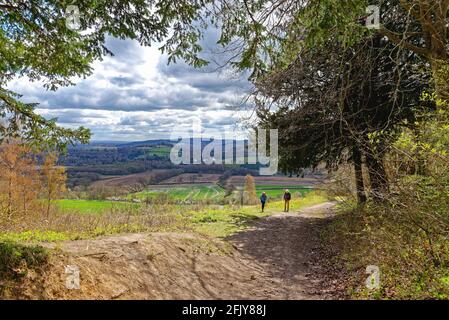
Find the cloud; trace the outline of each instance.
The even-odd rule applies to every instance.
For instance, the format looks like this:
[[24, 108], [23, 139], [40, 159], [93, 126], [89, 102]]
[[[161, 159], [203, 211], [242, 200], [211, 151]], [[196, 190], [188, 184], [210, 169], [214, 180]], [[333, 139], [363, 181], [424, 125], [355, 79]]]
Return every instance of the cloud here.
[[[102, 61], [94, 62], [94, 73], [85, 79], [74, 79], [77, 85], [58, 89], [54, 92], [44, 90], [41, 83], [21, 78], [15, 80], [9, 85], [10, 89], [23, 95], [24, 102], [39, 102], [38, 111], [47, 118], [58, 118], [58, 123], [67, 127], [76, 127], [82, 125], [91, 129], [95, 140], [138, 140], [168, 138], [173, 128], [188, 128], [195, 117], [201, 119], [204, 127], [218, 129], [235, 124], [242, 115], [232, 107], [239, 104], [251, 85], [242, 77], [231, 76], [226, 70], [213, 70], [213, 66], [198, 70], [182, 62], [167, 66], [167, 57], [163, 55], [155, 48], [142, 47], [135, 41], [111, 38], [107, 39], [106, 45], [115, 55], [111, 57], [107, 57]], [[213, 42], [211, 37], [206, 37], [206, 41]]]

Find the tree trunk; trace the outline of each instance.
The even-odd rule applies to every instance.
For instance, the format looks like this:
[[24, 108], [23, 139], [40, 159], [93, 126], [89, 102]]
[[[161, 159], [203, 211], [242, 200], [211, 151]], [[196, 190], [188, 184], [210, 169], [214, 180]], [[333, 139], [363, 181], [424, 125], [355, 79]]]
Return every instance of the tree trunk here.
[[355, 181], [356, 187], [357, 203], [360, 205], [366, 203], [367, 199], [365, 191], [364, 183], [363, 179], [362, 162], [362, 154], [358, 146], [356, 145], [354, 146], [353, 147], [353, 159], [354, 165]]
[[12, 210], [13, 190], [12, 191], [13, 185], [12, 178], [9, 178], [8, 185], [8, 208], [7, 210], [8, 218], [11, 218], [12, 212], [14, 210]]
[[448, 82], [449, 82], [448, 76], [449, 68], [446, 60], [441, 60], [441, 57], [431, 58], [432, 75], [434, 80], [435, 90], [437, 97], [438, 98], [445, 102], [449, 101], [449, 86]]
[[448, 83], [449, 71], [448, 61], [447, 44], [447, 35], [446, 20], [438, 25], [436, 25], [437, 29], [439, 26], [439, 33], [431, 35], [430, 46], [430, 52], [429, 58], [431, 66], [433, 79], [434, 79], [435, 89], [437, 97], [438, 98], [444, 101], [449, 101], [449, 87]]
[[22, 193], [23, 195], [23, 209], [25, 216], [27, 212], [27, 211], [26, 190], [27, 189], [23, 189]]
[[47, 202], [47, 211], [46, 209], [47, 218], [48, 218], [50, 214], [51, 202], [51, 197], [52, 196], [48, 195]]
[[385, 197], [389, 190], [387, 177], [385, 168], [383, 163], [383, 159], [376, 151], [366, 152], [366, 164], [368, 169], [370, 181], [370, 190], [371, 197], [373, 201], [378, 202], [382, 201]]

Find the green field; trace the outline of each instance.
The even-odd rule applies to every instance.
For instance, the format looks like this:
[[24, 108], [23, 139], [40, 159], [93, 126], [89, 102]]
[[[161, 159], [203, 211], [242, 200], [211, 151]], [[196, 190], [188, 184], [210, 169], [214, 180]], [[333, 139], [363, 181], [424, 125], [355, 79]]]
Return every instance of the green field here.
[[[194, 185], [187, 187], [162, 187], [159, 189], [150, 189], [127, 195], [127, 200], [137, 199], [143, 201], [149, 199], [153, 200], [160, 198], [177, 202], [198, 202], [206, 200], [216, 201], [218, 202], [223, 199], [225, 192], [223, 188], [213, 185], [209, 186], [199, 185]], [[63, 199], [53, 201], [61, 212], [76, 212], [90, 214], [100, 214], [113, 211], [114, 210], [135, 209], [139, 207], [139, 203], [99, 200], [82, 200]], [[258, 197], [264, 190], [267, 194], [269, 199], [275, 200], [281, 198], [284, 192], [285, 188], [289, 189], [295, 199], [298, 192], [303, 197], [314, 189], [309, 187], [297, 186], [291, 186], [257, 185], [256, 190]]]
[[[246, 228], [252, 220], [281, 212], [283, 208], [283, 201], [272, 201], [268, 203], [264, 214], [260, 209], [260, 205], [242, 206], [213, 204], [209, 205], [194, 206], [174, 204], [161, 206], [161, 210], [151, 215], [154, 222], [159, 222], [154, 225], [148, 225], [145, 220], [135, 220], [130, 224], [128, 219], [124, 221], [111, 219], [112, 216], [101, 214], [111, 212], [112, 208], [124, 209], [124, 211], [116, 210], [118, 215], [130, 212], [128, 208], [136, 209], [134, 217], [146, 217], [148, 213], [143, 204], [88, 200], [65, 200], [55, 201], [63, 213], [74, 216], [82, 214], [97, 214], [96, 218], [104, 222], [94, 225], [90, 224], [86, 225], [80, 224], [78, 229], [67, 228], [69, 230], [51, 229], [46, 225], [33, 230], [23, 231], [0, 232], [0, 241], [39, 242], [51, 242], [69, 240], [90, 239], [101, 235], [132, 232], [157, 232], [175, 230], [182, 230], [195, 231], [210, 236], [224, 238]], [[327, 201], [326, 195], [319, 191], [308, 193], [304, 198], [294, 198], [289, 206], [293, 213], [305, 207]], [[82, 220], [70, 219], [70, 223], [75, 225]]]
[[276, 198], [280, 198], [283, 194], [286, 188], [290, 192], [294, 197], [295, 193], [300, 193], [302, 197], [303, 196], [312, 191], [314, 189], [312, 187], [302, 186], [297, 186], [299, 185], [294, 186], [290, 185], [283, 186], [273, 185], [256, 185], [256, 190], [259, 196], [262, 192], [266, 192], [268, 196], [269, 197]]
[[177, 187], [156, 189], [146, 190], [136, 193], [130, 195], [127, 197], [143, 200], [150, 198], [154, 198], [160, 195], [167, 195], [170, 200], [179, 201], [195, 200], [220, 199], [224, 196], [225, 192], [224, 189], [218, 186], [193, 186], [189, 187]]
[[[190, 187], [166, 187], [158, 189], [145, 190], [137, 193], [130, 194], [127, 199], [138, 199], [142, 200], [155, 198], [162, 195], [166, 195], [170, 200], [177, 201], [184, 201], [215, 200], [219, 200], [223, 198], [225, 194], [225, 190], [218, 186], [197, 186], [193, 185]], [[256, 185], [256, 191], [259, 196], [264, 191], [266, 192], [269, 198], [277, 199], [282, 197], [285, 189], [289, 189], [294, 197], [296, 193], [300, 193], [302, 197], [314, 189], [310, 187], [300, 186], [294, 186]]]
[[59, 200], [54, 201], [60, 211], [65, 212], [74, 212], [96, 214], [101, 214], [110, 211], [114, 209], [133, 209], [137, 208], [140, 204], [132, 203], [112, 201], [92, 200], [80, 200], [64, 199]]
[[151, 147], [148, 153], [149, 155], [163, 157], [168, 157], [170, 153], [171, 149], [171, 147], [167, 146], [157, 146], [155, 147]]

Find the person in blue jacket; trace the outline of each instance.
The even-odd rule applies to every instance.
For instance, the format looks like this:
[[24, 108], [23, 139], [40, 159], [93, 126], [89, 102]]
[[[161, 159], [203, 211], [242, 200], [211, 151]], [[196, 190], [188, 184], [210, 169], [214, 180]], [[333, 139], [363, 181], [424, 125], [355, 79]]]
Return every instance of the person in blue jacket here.
[[267, 199], [267, 197], [266, 192], [263, 192], [260, 198], [261, 204], [261, 208], [263, 213], [264, 211], [265, 206]]

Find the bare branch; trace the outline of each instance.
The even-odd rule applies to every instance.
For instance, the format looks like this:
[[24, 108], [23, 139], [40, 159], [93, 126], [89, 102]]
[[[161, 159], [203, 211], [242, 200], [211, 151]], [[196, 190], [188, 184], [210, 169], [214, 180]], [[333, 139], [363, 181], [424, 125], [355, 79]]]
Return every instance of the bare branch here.
[[430, 55], [431, 51], [426, 48], [417, 46], [412, 44], [404, 39], [403, 34], [399, 34], [391, 31], [383, 27], [379, 30], [380, 34], [387, 37], [394, 43], [403, 48], [408, 49], [412, 51], [417, 54], [427, 57]]

